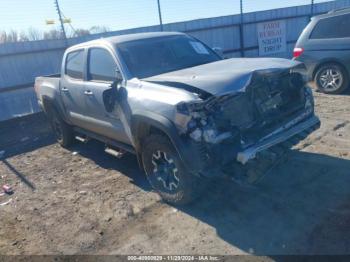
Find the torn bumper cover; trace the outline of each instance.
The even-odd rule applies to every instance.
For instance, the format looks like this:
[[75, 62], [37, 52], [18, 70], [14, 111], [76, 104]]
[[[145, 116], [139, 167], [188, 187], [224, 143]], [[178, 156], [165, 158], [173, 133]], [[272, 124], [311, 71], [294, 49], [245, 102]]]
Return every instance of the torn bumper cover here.
[[[272, 135], [268, 135], [263, 138], [256, 144], [247, 148], [240, 152], [238, 152], [236, 160], [242, 164], [246, 164], [249, 160], [255, 158], [256, 154], [261, 151], [265, 150], [275, 145], [283, 142], [289, 139], [294, 136], [303, 132], [308, 134], [320, 126], [320, 121], [318, 117], [312, 115], [312, 117], [295, 125], [292, 125], [299, 119], [295, 119], [289, 122], [284, 128], [279, 128], [277, 132]], [[293, 126], [291, 127], [288, 130], [288, 126]]]

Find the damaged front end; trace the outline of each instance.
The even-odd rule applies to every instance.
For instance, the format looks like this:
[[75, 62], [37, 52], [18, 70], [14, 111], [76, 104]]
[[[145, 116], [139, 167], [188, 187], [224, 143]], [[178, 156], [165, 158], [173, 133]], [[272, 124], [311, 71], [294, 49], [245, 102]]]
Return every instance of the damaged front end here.
[[260, 70], [251, 74], [250, 81], [240, 90], [219, 96], [212, 96], [206, 99], [200, 99], [190, 102], [182, 102], [177, 105], [175, 121], [180, 135], [190, 140], [200, 148], [201, 170], [209, 170], [215, 167], [223, 166], [234, 160], [245, 165], [249, 160], [254, 158], [257, 153], [286, 140], [299, 133], [304, 132], [310, 128], [319, 126], [319, 120], [314, 115], [314, 105], [311, 88], [306, 87], [301, 75], [290, 70], [272, 71], [274, 72]]

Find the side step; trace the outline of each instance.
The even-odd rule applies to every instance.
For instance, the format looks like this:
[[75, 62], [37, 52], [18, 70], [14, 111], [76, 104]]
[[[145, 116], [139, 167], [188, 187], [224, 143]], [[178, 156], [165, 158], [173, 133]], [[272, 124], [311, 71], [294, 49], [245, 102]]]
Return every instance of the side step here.
[[75, 139], [83, 143], [86, 143], [90, 140], [89, 139], [86, 135], [86, 137], [79, 136], [77, 135], [76, 134]]
[[125, 151], [111, 148], [110, 147], [106, 147], [105, 150], [105, 152], [115, 157], [120, 158], [125, 154]]
[[120, 148], [120, 150], [128, 152], [134, 154], [136, 154], [135, 149], [130, 145], [120, 142], [116, 141], [111, 139], [97, 134], [87, 130], [76, 127], [74, 127], [74, 131], [82, 135], [92, 139], [96, 139], [97, 140], [113, 147], [114, 148]]

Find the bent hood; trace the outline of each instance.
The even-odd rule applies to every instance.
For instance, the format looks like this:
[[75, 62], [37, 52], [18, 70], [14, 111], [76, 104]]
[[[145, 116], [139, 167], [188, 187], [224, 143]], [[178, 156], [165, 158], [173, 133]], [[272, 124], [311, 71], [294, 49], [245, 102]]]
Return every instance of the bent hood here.
[[234, 92], [244, 91], [249, 84], [253, 75], [257, 73], [266, 74], [276, 73], [294, 68], [302, 64], [296, 61], [278, 58], [231, 58], [233, 59], [222, 60], [215, 62], [158, 75], [142, 79], [141, 80], [178, 88], [182, 88], [191, 92], [200, 91], [214, 95], [222, 95]]

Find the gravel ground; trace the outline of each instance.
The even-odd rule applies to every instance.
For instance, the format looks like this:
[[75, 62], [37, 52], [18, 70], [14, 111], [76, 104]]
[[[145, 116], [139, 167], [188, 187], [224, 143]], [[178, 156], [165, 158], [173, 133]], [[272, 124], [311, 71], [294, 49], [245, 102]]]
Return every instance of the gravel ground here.
[[274, 256], [280, 254], [350, 254], [350, 239], [348, 235], [350, 228], [350, 96], [332, 96], [315, 93], [317, 112], [322, 122], [321, 128], [288, 152], [284, 160], [260, 180], [257, 185], [241, 186], [226, 180], [213, 182], [200, 199], [187, 207], [177, 208], [164, 204], [148, 185], [144, 175], [138, 168], [136, 158], [129, 154], [119, 160], [104, 153], [102, 144], [92, 141], [87, 144], [77, 144], [69, 150], [62, 148], [56, 144], [44, 118], [39, 114], [0, 124], [0, 150], [6, 150], [0, 161], [0, 185], [7, 183], [13, 186], [14, 192], [11, 196], [0, 196], [0, 203], [13, 199], [9, 204], [0, 206], [0, 254], [211, 254], [215, 255], [234, 254], [254, 254]]

